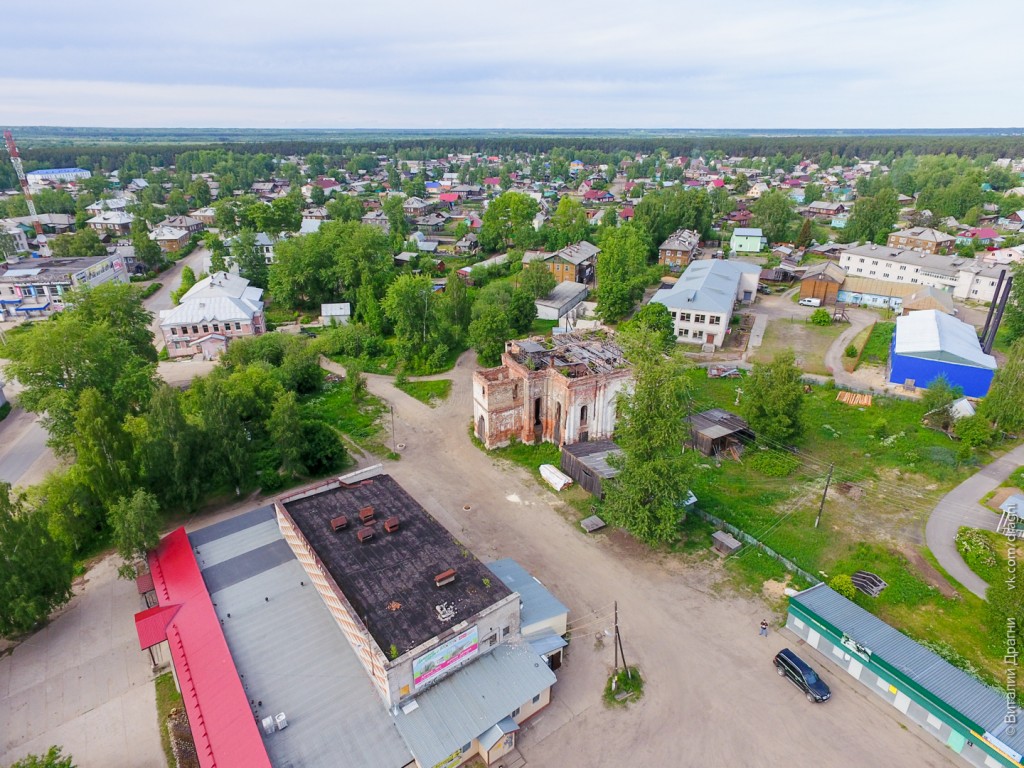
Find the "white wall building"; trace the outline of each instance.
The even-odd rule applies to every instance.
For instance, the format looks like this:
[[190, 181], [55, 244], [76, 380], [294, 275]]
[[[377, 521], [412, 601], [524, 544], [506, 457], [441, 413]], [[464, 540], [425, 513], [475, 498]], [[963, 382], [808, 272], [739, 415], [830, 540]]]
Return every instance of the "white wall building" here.
[[677, 341], [712, 345], [718, 349], [723, 345], [736, 302], [751, 303], [756, 295], [760, 266], [739, 261], [714, 259], [692, 262], [674, 285], [660, 290], [652, 297], [651, 302], [666, 305], [672, 317]]
[[891, 282], [916, 284], [938, 288], [952, 293], [956, 299], [984, 302], [992, 302], [999, 276], [1005, 267], [1001, 265], [990, 265], [979, 259], [966, 258], [956, 255], [942, 255], [869, 244], [865, 244], [849, 249], [840, 255], [840, 264], [852, 276], [861, 276]]

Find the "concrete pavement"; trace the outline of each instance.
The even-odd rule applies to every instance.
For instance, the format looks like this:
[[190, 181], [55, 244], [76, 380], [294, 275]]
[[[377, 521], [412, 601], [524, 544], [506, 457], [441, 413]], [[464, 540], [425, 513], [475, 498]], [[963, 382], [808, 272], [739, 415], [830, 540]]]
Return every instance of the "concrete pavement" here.
[[980, 505], [978, 501], [1005, 481], [1012, 471], [1024, 463], [1024, 445], [1021, 445], [992, 462], [957, 486], [943, 497], [931, 512], [926, 525], [925, 534], [927, 546], [948, 574], [980, 598], [985, 599], [988, 585], [969, 568], [957, 550], [955, 539], [958, 529], [965, 526], [995, 531], [999, 520], [998, 515]]
[[43, 753], [52, 745], [61, 745], [79, 768], [165, 768], [156, 716], [154, 688], [148, 655], [140, 650], [131, 615], [142, 608], [134, 583], [117, 579], [115, 558], [110, 556], [93, 568], [75, 588], [76, 596], [49, 624], [0, 659], [0, 765], [7, 765], [29, 753]]

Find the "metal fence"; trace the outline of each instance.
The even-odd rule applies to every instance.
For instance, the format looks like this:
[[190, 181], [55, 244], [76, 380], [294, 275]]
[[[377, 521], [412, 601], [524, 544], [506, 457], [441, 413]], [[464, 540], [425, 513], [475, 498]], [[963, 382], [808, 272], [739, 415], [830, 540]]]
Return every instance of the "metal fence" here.
[[733, 525], [692, 505], [687, 511], [712, 524], [730, 532], [733, 536], [749, 545], [758, 549], [782, 565], [788, 570], [799, 575], [813, 585], [821, 583], [821, 579], [811, 574], [750, 535]]

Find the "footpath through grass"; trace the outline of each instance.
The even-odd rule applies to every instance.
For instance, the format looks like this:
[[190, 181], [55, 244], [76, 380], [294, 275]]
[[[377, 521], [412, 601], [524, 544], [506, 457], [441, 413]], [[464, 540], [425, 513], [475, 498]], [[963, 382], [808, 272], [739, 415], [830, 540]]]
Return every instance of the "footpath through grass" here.
[[452, 386], [452, 380], [446, 379], [435, 380], [394, 382], [395, 387], [431, 407], [435, 407], [449, 396]]

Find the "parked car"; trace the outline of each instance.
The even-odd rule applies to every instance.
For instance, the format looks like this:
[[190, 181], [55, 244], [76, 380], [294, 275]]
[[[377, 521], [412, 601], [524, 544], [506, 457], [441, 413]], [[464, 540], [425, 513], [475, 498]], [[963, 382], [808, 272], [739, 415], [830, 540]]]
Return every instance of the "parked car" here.
[[767, 295], [771, 295], [773, 293], [772, 289], [768, 286], [761, 284], [759, 284], [757, 289], [759, 293]]
[[779, 675], [787, 678], [803, 692], [808, 700], [813, 703], [820, 703], [828, 700], [831, 694], [828, 686], [806, 662], [789, 649], [785, 648], [774, 657], [774, 664]]
[[816, 307], [820, 307], [822, 302], [820, 298], [814, 298], [806, 297], [799, 300], [798, 304], [802, 306]]

